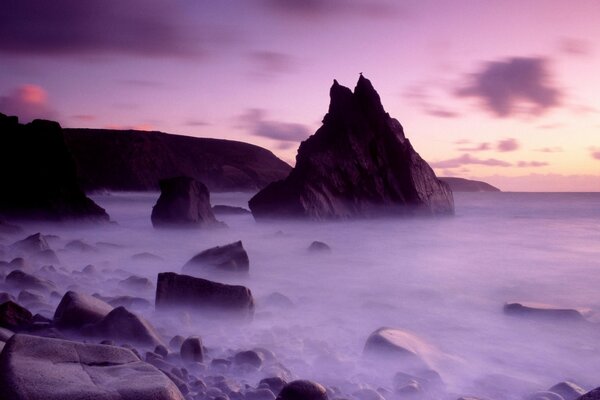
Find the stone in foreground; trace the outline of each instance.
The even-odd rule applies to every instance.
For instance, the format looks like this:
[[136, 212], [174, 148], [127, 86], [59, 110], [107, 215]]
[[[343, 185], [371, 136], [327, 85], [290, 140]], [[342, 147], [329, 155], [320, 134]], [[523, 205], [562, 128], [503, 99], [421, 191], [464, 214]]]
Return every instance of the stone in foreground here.
[[452, 214], [454, 210], [452, 191], [448, 185], [438, 179], [432, 169], [416, 152], [404, 134], [403, 127], [384, 110], [378, 94], [369, 81], [361, 75], [354, 91], [340, 85], [335, 81], [330, 90], [330, 100], [329, 110], [317, 132], [300, 145], [296, 159], [296, 165], [286, 179], [272, 183], [252, 198], [248, 203], [255, 219], [284, 218], [296, 218], [316, 220], [379, 216], [384, 215], [419, 215]]
[[78, 329], [88, 324], [95, 323], [101, 320], [113, 310], [113, 307], [107, 303], [95, 297], [85, 294], [72, 291], [68, 291], [61, 300], [54, 314], [54, 322], [57, 327], [63, 329]]
[[161, 195], [152, 210], [151, 219], [154, 227], [200, 227], [218, 226], [223, 225], [217, 221], [211, 208], [209, 191], [204, 184], [189, 177], [182, 176], [161, 180], [160, 183]]
[[291, 382], [284, 386], [277, 397], [277, 400], [327, 400], [328, 396], [325, 388], [319, 383], [307, 380], [297, 380]]
[[16, 400], [143, 400], [184, 400], [183, 396], [174, 384], [156, 368], [140, 360], [128, 349], [112, 346], [88, 344], [17, 334], [9, 340], [0, 356], [0, 391], [5, 399]]
[[397, 361], [401, 362], [403, 370], [422, 370], [431, 369], [426, 359], [427, 355], [434, 352], [433, 348], [422, 340], [411, 333], [398, 329], [383, 327], [372, 333], [368, 338], [365, 344], [363, 352], [366, 356], [378, 358], [384, 360]]
[[250, 289], [243, 286], [229, 285], [219, 283], [199, 278], [168, 272], [158, 274], [156, 294], [156, 308], [159, 309], [177, 306], [195, 310], [208, 308], [253, 313], [254, 307], [254, 301]]
[[249, 257], [243, 246], [241, 241], [237, 241], [223, 246], [219, 246], [207, 249], [196, 255], [185, 264], [183, 268], [183, 273], [189, 273], [193, 275], [204, 267], [215, 269], [220, 271], [235, 272], [249, 272]]

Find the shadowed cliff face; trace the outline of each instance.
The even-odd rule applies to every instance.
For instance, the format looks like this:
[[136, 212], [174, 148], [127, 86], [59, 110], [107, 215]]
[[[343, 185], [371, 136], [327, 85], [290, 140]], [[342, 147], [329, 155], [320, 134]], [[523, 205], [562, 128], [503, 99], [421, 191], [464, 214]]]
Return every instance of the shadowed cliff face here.
[[318, 220], [382, 215], [449, 214], [454, 210], [452, 193], [448, 185], [438, 180], [429, 165], [417, 154], [404, 134], [401, 124], [386, 113], [377, 94], [370, 81], [361, 75], [354, 91], [340, 85], [335, 81], [331, 88], [329, 112], [325, 115], [322, 126], [316, 133], [301, 144], [297, 156], [296, 166], [285, 180], [274, 182], [250, 200], [249, 204], [255, 218], [298, 217]]
[[61, 220], [66, 219], [85, 219], [108, 220], [108, 216], [104, 210], [87, 197], [78, 185], [75, 164], [64, 142], [63, 131], [57, 122], [41, 120], [37, 120], [25, 125], [18, 123], [18, 119], [0, 114], [0, 185], [2, 193], [0, 197], [0, 214], [8, 218]]
[[157, 132], [127, 131], [96, 129], [65, 129], [66, 142], [76, 161], [80, 176], [80, 182], [85, 190], [110, 190], [141, 191], [158, 190], [158, 182], [163, 179], [182, 175], [191, 177], [204, 183], [212, 191], [254, 191], [262, 188], [271, 182], [284, 178], [292, 168], [266, 149], [246, 143], [226, 140], [188, 137]]

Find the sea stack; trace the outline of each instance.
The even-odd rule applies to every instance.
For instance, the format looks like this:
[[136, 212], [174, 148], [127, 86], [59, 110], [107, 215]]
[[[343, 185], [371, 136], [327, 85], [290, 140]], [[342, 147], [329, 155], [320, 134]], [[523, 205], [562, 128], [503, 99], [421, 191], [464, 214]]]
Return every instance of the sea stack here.
[[341, 219], [390, 215], [429, 215], [450, 214], [454, 212], [453, 194], [449, 186], [438, 179], [429, 165], [420, 157], [404, 134], [402, 125], [384, 110], [379, 96], [368, 79], [360, 75], [354, 92], [335, 81], [330, 90], [330, 105], [321, 127], [299, 147], [295, 166], [286, 179], [270, 184], [251, 199], [249, 205], [255, 219], [286, 218], [297, 218], [314, 220]]

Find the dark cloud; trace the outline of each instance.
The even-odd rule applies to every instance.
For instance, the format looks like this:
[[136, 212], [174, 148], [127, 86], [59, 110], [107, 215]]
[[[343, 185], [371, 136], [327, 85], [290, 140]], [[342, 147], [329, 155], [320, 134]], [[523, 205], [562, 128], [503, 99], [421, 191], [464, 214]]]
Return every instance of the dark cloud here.
[[574, 56], [587, 56], [591, 54], [591, 47], [590, 43], [585, 40], [581, 39], [573, 38], [562, 38], [559, 43], [559, 47], [560, 51], [566, 54]]
[[200, 31], [190, 31], [184, 21], [181, 3], [155, 0], [51, 0], [5, 0], [0, 8], [0, 52], [11, 53], [53, 55], [77, 54], [121, 53], [151, 56], [203, 56], [203, 50], [200, 46]]
[[286, 142], [298, 142], [304, 140], [311, 134], [310, 130], [307, 126], [300, 124], [275, 121], [266, 119], [267, 114], [264, 110], [258, 109], [250, 109], [238, 119], [239, 127], [248, 130], [251, 134], [276, 140]]
[[379, 1], [349, 0], [263, 0], [262, 3], [270, 10], [287, 16], [303, 18], [309, 18], [334, 17], [341, 15], [350, 15], [365, 18], [370, 18], [377, 19], [394, 17], [401, 14], [400, 10], [397, 5], [390, 2]]
[[279, 74], [293, 72], [296, 66], [295, 59], [291, 56], [283, 53], [271, 51], [256, 51], [248, 53], [248, 58], [253, 65], [253, 73], [263, 76], [271, 76], [275, 74]]
[[459, 157], [451, 159], [435, 162], [431, 162], [430, 165], [435, 168], [456, 168], [461, 167], [467, 165], [479, 165], [492, 166], [507, 167], [512, 165], [507, 162], [501, 160], [493, 159], [479, 159], [474, 157], [467, 153]]
[[541, 167], [549, 165], [550, 164], [546, 162], [534, 161], [520, 161], [517, 163], [517, 167], [522, 167], [520, 168], [527, 167], [525, 168], [532, 167]]
[[0, 97], [0, 112], [9, 115], [17, 115], [22, 122], [29, 122], [35, 119], [49, 119], [53, 120], [57, 119], [57, 113], [49, 103], [46, 91], [41, 86], [30, 84], [26, 84], [18, 87], [7, 95]]
[[552, 83], [552, 77], [548, 68], [548, 62], [545, 58], [531, 57], [515, 57], [503, 60], [485, 63], [480, 70], [468, 76], [465, 83], [454, 93], [459, 97], [473, 97], [479, 99], [484, 109], [499, 117], [508, 117], [521, 114], [538, 116], [555, 107], [562, 105], [563, 92]]
[[496, 148], [499, 152], [509, 152], [517, 150], [519, 148], [519, 144], [517, 140], [512, 138], [508, 138], [510, 139], [506, 139], [498, 141]]

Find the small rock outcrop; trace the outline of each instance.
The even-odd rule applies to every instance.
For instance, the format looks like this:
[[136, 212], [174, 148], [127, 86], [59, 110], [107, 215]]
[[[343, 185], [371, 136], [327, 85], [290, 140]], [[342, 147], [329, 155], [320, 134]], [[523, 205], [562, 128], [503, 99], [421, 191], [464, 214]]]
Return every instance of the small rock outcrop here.
[[222, 284], [204, 279], [168, 272], [158, 274], [156, 294], [156, 309], [167, 308], [177, 306], [195, 310], [208, 308], [235, 311], [246, 313], [253, 313], [254, 307], [254, 300], [250, 289], [243, 286]]
[[328, 400], [327, 390], [319, 383], [307, 380], [297, 380], [291, 382], [284, 386], [277, 397], [277, 400]]
[[2, 196], [0, 196], [0, 214], [7, 218], [26, 219], [64, 220], [69, 219], [108, 220], [108, 214], [83, 193], [78, 184], [76, 166], [66, 145], [62, 128], [57, 122], [41, 120], [37, 120], [25, 125], [19, 124], [17, 118], [0, 114], [0, 147], [2, 154], [0, 158], [0, 182], [2, 182]]
[[503, 309], [504, 313], [508, 315], [528, 317], [542, 319], [552, 319], [564, 321], [581, 322], [585, 322], [587, 317], [591, 312], [590, 310], [569, 308], [542, 303], [526, 302], [509, 302], [504, 305]]
[[204, 357], [202, 342], [201, 338], [197, 336], [192, 336], [185, 339], [181, 345], [180, 350], [180, 355], [182, 359], [186, 362], [202, 362]]
[[183, 176], [161, 180], [160, 183], [161, 194], [156, 204], [152, 210], [151, 219], [154, 227], [202, 227], [217, 226], [221, 225], [216, 219], [211, 208], [209, 191], [204, 184], [191, 178]]
[[340, 85], [335, 81], [330, 90], [330, 100], [329, 110], [317, 132], [300, 145], [296, 159], [296, 165], [286, 179], [272, 183], [252, 198], [249, 205], [255, 219], [282, 218], [300, 218], [316, 220], [391, 215], [451, 214], [454, 210], [452, 193], [448, 185], [438, 180], [432, 169], [416, 152], [404, 134], [403, 127], [384, 110], [378, 94], [369, 81], [361, 75], [354, 91]]
[[182, 400], [185, 398], [171, 380], [152, 365], [143, 362], [130, 350], [124, 348], [104, 345], [86, 344], [56, 339], [17, 334], [8, 340], [0, 356], [0, 392], [5, 399], [58, 400], [104, 399], [134, 400], [145, 399]]
[[96, 297], [72, 291], [68, 291], [61, 300], [54, 314], [54, 323], [58, 328], [65, 329], [78, 329], [88, 324], [95, 323], [101, 320], [113, 310], [112, 306]]
[[233, 272], [249, 272], [249, 257], [243, 246], [242, 241], [238, 241], [226, 245], [210, 248], [201, 252], [188, 261], [183, 267], [183, 272], [194, 275], [199, 269], [205, 267], [222, 271]]
[[440, 177], [439, 179], [443, 182], [447, 183], [450, 187], [453, 192], [500, 192], [500, 189], [485, 182], [455, 177]]

